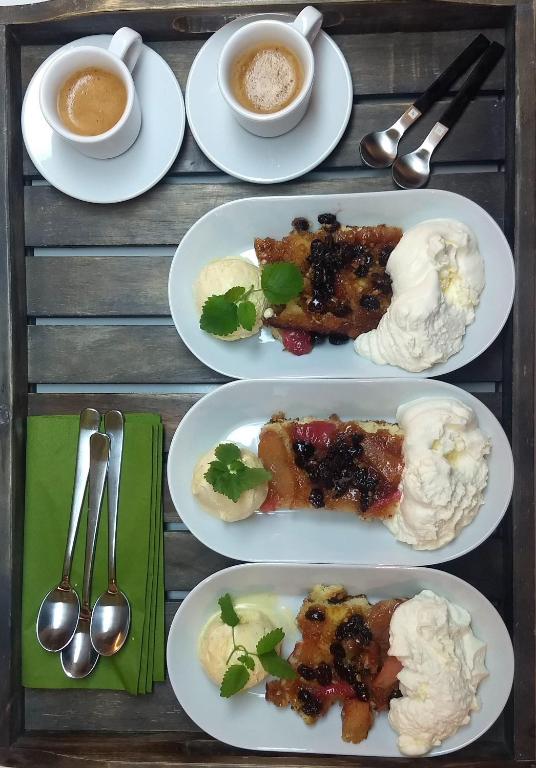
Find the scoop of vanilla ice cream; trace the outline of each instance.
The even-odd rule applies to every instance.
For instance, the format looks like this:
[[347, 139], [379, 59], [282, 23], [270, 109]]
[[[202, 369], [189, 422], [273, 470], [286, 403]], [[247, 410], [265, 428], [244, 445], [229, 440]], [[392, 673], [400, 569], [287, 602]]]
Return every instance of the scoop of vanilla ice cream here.
[[[192, 492], [204, 508], [212, 514], [226, 522], [232, 522], [242, 520], [252, 515], [262, 504], [266, 498], [268, 491], [268, 484], [264, 483], [242, 493], [237, 502], [216, 491], [204, 476], [208, 469], [211, 462], [216, 460], [215, 448], [200, 458], [195, 468], [192, 483]], [[263, 468], [263, 464], [254, 453], [245, 448], [241, 448], [241, 459], [248, 467]]]
[[485, 282], [483, 262], [474, 233], [461, 222], [449, 219], [437, 219], [425, 221], [406, 231], [389, 258], [386, 269], [392, 280], [392, 301], [376, 329], [360, 335], [354, 343], [356, 352], [378, 364], [391, 364], [413, 372], [419, 372], [446, 360], [461, 349], [466, 326], [474, 320], [475, 309]]
[[402, 494], [399, 506], [392, 517], [383, 521], [396, 538], [411, 545], [417, 550], [430, 550], [439, 548], [453, 540], [475, 517], [482, 503], [488, 476], [487, 456], [490, 451], [490, 442], [480, 430], [473, 410], [455, 398], [423, 398], [398, 407], [397, 421], [404, 434], [403, 449], [404, 465], [400, 488]]
[[267, 304], [266, 298], [261, 290], [261, 273], [259, 268], [250, 262], [241, 258], [226, 258], [211, 262], [204, 267], [199, 274], [194, 288], [197, 307], [201, 314], [204, 304], [210, 296], [223, 294], [231, 288], [238, 286], [243, 287], [247, 291], [253, 286], [254, 290], [247, 299], [254, 304], [256, 311], [256, 319], [253, 329], [249, 331], [240, 326], [237, 330], [226, 336], [217, 336], [217, 338], [227, 341], [232, 341], [249, 337], [256, 334], [262, 325], [262, 317]]
[[[229, 665], [237, 662], [237, 657], [242, 655], [242, 651], [235, 651], [229, 659], [233, 647], [232, 628], [222, 622], [219, 614], [209, 620], [200, 637], [198, 651], [200, 661], [209, 678], [219, 686]], [[266, 615], [258, 610], [242, 608], [235, 608], [241, 622], [234, 628], [236, 645], [242, 645], [249, 651], [255, 652], [258, 640], [264, 635], [274, 629], [274, 625]], [[267, 675], [258, 659], [254, 656], [255, 664], [245, 688], [250, 688], [261, 682]]]
[[388, 653], [397, 657], [403, 666], [398, 675], [402, 697], [390, 700], [389, 722], [398, 734], [398, 746], [403, 754], [411, 756], [422, 755], [445, 740], [470, 721], [471, 712], [480, 708], [476, 693], [479, 683], [488, 674], [485, 665], [486, 645], [475, 637], [471, 629], [471, 617], [465, 609], [425, 589], [420, 594], [398, 606], [392, 617], [390, 625], [390, 647]]

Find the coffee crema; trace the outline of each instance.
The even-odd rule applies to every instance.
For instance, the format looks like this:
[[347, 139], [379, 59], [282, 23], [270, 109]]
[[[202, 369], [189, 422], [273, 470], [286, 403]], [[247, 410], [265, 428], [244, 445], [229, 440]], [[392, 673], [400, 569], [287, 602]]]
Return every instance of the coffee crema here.
[[291, 103], [300, 92], [304, 81], [303, 67], [297, 55], [284, 45], [276, 43], [260, 43], [241, 54], [233, 63], [231, 73], [231, 85], [234, 96], [244, 108], [257, 113], [272, 113], [280, 111]]
[[84, 136], [96, 136], [109, 130], [119, 121], [125, 110], [127, 102], [127, 89], [121, 78], [109, 71], [96, 67], [89, 67], [76, 71], [64, 82], [59, 91], [57, 101], [57, 109], [61, 120], [67, 129], [74, 133]]

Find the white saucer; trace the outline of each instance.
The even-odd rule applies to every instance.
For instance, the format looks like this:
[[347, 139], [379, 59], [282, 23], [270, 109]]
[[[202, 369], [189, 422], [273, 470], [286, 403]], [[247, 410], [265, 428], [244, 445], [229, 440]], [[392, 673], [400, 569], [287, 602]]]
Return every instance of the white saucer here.
[[[139, 196], [157, 183], [167, 172], [176, 158], [183, 139], [185, 124], [185, 110], [181, 90], [174, 74], [167, 64], [155, 51], [144, 45], [133, 74], [142, 112], [142, 127], [137, 140], [129, 150], [116, 158], [99, 160], [84, 156], [53, 132], [41, 113], [39, 102], [39, 89], [45, 62], [37, 70], [27, 88], [23, 103], [21, 121], [24, 140], [29, 155], [39, 172], [52, 185], [66, 194], [83, 201], [95, 203], [116, 203]], [[73, 41], [59, 50], [90, 44], [104, 48], [109, 46], [111, 35], [95, 35]]]
[[[308, 111], [297, 127], [288, 133], [276, 138], [261, 138], [249, 133], [238, 124], [220, 93], [217, 81], [217, 63], [222, 47], [233, 32], [250, 21], [251, 17], [242, 17], [231, 22], [211, 36], [199, 52], [192, 65], [186, 87], [186, 108], [189, 124], [195, 139], [202, 151], [220, 169], [239, 179], [256, 183], [278, 183], [299, 177], [320, 164], [334, 149], [343, 135], [351, 113], [353, 101], [353, 88], [349, 68], [339, 48], [327, 34], [321, 31], [313, 45], [315, 56], [315, 81]], [[274, 18], [292, 21], [293, 15], [272, 14], [255, 14], [255, 18]]]

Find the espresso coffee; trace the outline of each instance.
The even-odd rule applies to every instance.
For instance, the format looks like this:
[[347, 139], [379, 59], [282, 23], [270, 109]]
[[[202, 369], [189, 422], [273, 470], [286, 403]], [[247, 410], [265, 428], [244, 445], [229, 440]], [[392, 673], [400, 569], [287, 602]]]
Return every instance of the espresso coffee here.
[[57, 101], [57, 109], [61, 120], [67, 129], [74, 133], [84, 136], [96, 136], [109, 130], [118, 122], [125, 110], [127, 102], [127, 89], [121, 78], [109, 71], [96, 67], [89, 67], [74, 72], [63, 84], [59, 91]]
[[231, 73], [231, 85], [235, 98], [244, 108], [257, 113], [273, 113], [281, 110], [292, 102], [300, 92], [304, 81], [303, 67], [297, 55], [284, 45], [273, 43], [262, 43], [251, 48], [238, 57], [234, 62]]

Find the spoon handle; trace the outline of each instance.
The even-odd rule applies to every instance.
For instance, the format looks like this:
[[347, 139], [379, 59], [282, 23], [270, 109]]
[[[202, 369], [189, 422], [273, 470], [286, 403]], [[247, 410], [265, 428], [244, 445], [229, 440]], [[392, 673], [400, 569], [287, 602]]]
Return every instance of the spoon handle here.
[[85, 560], [83, 581], [82, 602], [82, 611], [89, 613], [91, 585], [96, 537], [107, 471], [110, 443], [109, 436], [96, 432], [90, 438], [89, 500], [88, 522], [87, 529]]
[[414, 103], [414, 107], [418, 109], [422, 115], [438, 100], [446, 94], [454, 83], [481, 55], [489, 47], [489, 41], [483, 34], [479, 34], [458, 56]]
[[119, 489], [124, 433], [124, 420], [121, 412], [115, 410], [106, 412], [104, 419], [105, 431], [111, 440], [108, 474], [107, 492], [108, 496], [108, 569], [109, 589], [116, 587], [116, 536], [118, 512]]
[[503, 46], [497, 42], [493, 42], [488, 48], [474, 68], [464, 83], [458, 94], [448, 106], [439, 120], [440, 123], [450, 130], [465, 110], [468, 105], [477, 94], [484, 82], [496, 65], [505, 50]]
[[78, 443], [75, 476], [73, 491], [70, 519], [62, 571], [61, 585], [66, 585], [69, 580], [76, 537], [79, 525], [83, 501], [87, 485], [90, 462], [90, 439], [92, 434], [98, 431], [99, 427], [100, 415], [98, 411], [92, 408], [86, 408], [80, 414]]

